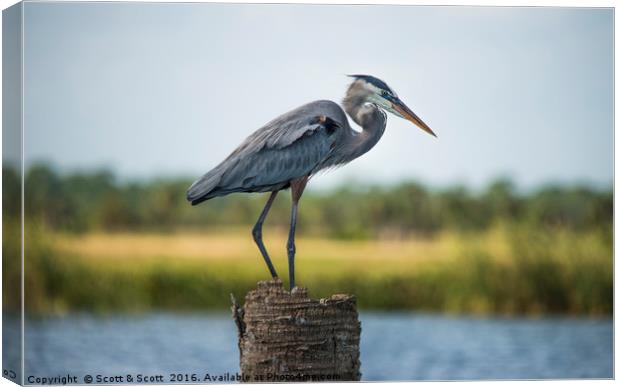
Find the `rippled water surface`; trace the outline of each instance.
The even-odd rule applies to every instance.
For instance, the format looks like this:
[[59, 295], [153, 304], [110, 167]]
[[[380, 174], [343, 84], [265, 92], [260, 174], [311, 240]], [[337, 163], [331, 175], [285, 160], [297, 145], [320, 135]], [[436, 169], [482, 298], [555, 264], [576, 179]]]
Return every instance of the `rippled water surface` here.
[[[613, 328], [611, 319], [586, 319], [564, 318], [542, 319], [494, 319], [451, 317], [418, 314], [362, 313], [361, 368], [364, 380], [419, 380], [577, 378], [612, 378], [612, 342]], [[202, 378], [206, 372], [215, 375], [238, 372], [238, 352], [235, 326], [228, 314], [152, 314], [140, 316], [115, 316], [109, 317], [78, 315], [32, 320], [27, 321], [25, 334], [26, 356], [26, 376], [53, 376], [70, 374], [82, 379], [86, 375], [162, 374], [167, 379], [171, 373], [197, 373]]]

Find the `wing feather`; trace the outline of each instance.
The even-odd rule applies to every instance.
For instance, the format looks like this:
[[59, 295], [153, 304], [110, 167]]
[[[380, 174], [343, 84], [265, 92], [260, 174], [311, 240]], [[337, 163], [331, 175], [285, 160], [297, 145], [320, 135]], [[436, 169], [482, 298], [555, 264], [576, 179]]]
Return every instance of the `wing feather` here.
[[347, 119], [339, 105], [329, 101], [319, 101], [303, 106], [281, 116], [270, 122], [252, 134], [220, 164], [194, 183], [188, 191], [187, 197], [194, 205], [213, 197], [224, 195], [233, 192], [259, 192], [285, 188], [290, 180], [311, 174], [330, 153], [336, 140], [335, 132], [343, 126], [342, 121]]

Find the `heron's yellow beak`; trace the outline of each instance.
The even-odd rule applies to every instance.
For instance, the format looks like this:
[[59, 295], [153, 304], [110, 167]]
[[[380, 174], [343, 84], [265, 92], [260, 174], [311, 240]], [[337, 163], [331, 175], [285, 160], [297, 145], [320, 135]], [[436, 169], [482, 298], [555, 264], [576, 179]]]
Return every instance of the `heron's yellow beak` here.
[[428, 125], [427, 125], [412, 111], [401, 101], [397, 99], [392, 102], [393, 108], [404, 118], [410, 121], [423, 130], [437, 138], [437, 136]]

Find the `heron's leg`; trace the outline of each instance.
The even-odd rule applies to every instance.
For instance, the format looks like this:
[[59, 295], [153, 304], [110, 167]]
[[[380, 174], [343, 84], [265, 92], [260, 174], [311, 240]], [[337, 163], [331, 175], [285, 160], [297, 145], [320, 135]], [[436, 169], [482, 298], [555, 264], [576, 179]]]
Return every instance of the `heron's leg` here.
[[272, 205], [274, 200], [277, 195], [278, 191], [273, 191], [270, 196], [255, 225], [253, 228], [252, 233], [254, 240], [258, 247], [266, 263], [273, 278], [277, 277], [276, 271], [272, 263], [265, 247], [262, 240], [262, 226], [265, 219]]
[[304, 177], [305, 178], [297, 179], [291, 182], [292, 198], [291, 220], [287, 245], [289, 269], [289, 274], [290, 288], [292, 291], [295, 286], [295, 276], [294, 263], [296, 247], [295, 246], [295, 233], [297, 217], [298, 203], [307, 182], [308, 178]]
[[292, 290], [295, 286], [295, 278], [294, 261], [296, 249], [294, 240], [295, 238], [295, 234], [297, 215], [298, 202], [294, 201], [292, 205], [291, 217], [291, 221], [288, 239], [287, 246], [288, 257], [289, 273], [290, 289]]

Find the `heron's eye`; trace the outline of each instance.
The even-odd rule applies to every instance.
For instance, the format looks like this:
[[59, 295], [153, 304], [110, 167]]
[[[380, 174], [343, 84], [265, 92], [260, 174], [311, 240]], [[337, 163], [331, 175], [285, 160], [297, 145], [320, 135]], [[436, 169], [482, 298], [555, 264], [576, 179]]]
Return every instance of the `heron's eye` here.
[[391, 95], [390, 94], [388, 91], [383, 90], [382, 89], [381, 94], [383, 97], [387, 97]]

